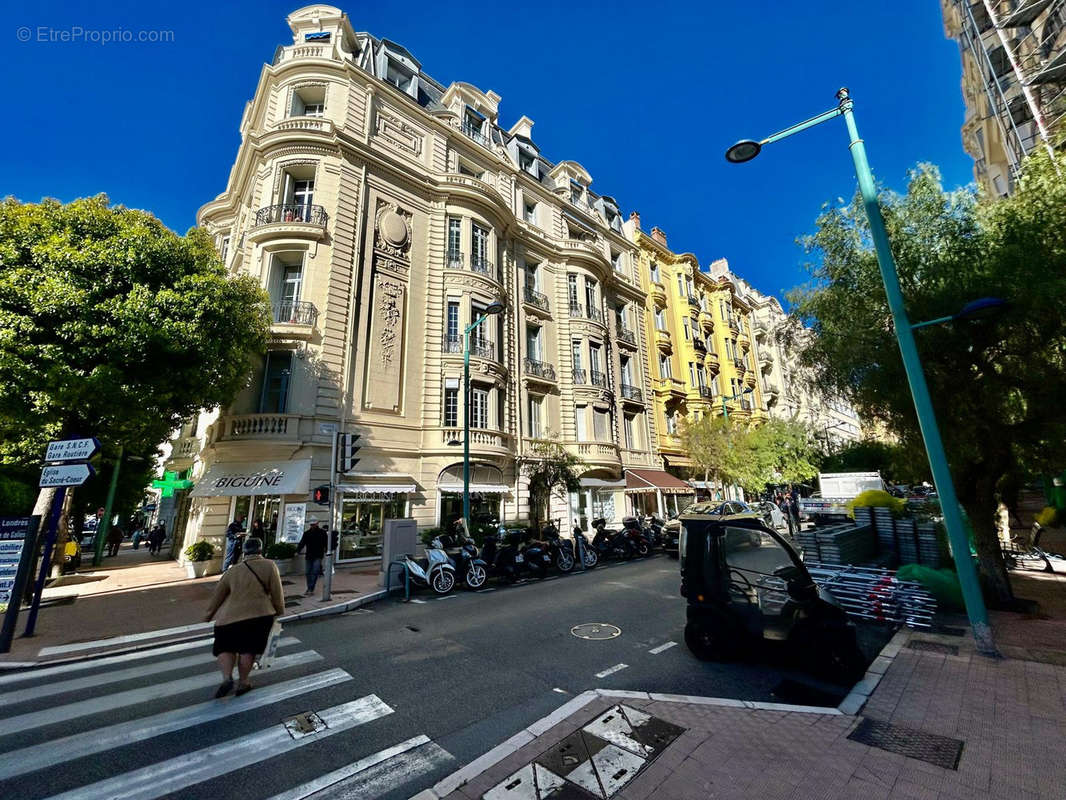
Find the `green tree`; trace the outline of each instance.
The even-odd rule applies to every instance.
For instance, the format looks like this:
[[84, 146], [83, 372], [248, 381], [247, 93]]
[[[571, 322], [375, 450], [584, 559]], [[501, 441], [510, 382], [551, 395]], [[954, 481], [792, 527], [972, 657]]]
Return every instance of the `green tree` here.
[[930, 472], [924, 450], [920, 445], [908, 444], [896, 444], [874, 439], [863, 439], [849, 444], [827, 456], [822, 465], [822, 472], [839, 472], [878, 471], [888, 482], [897, 483], [915, 484], [930, 480]]
[[753, 464], [754, 478], [760, 492], [768, 484], [780, 483], [793, 484], [803, 483], [818, 473], [819, 448], [809, 429], [798, 421], [772, 418], [750, 430], [748, 447]]
[[255, 356], [264, 350], [269, 324], [267, 297], [251, 276], [228, 277], [206, 233], [196, 228], [179, 237], [149, 213], [110, 205], [106, 195], [62, 204], [53, 200], [27, 205], [8, 197], [0, 207], [0, 466], [38, 466], [48, 440], [66, 435], [96, 435], [111, 452], [124, 442], [128, 453], [149, 456], [179, 423], [202, 409], [226, 404], [246, 382]]
[[712, 478], [718, 483], [732, 483], [735, 469], [733, 450], [736, 430], [729, 420], [719, 416], [705, 415], [697, 419], [684, 417], [679, 430], [682, 447], [688, 454], [694, 465], [693, 472], [702, 473], [705, 483]]
[[[933, 326], [915, 333], [960, 500], [972, 523], [981, 571], [993, 599], [1007, 604], [1013, 599], [998, 542], [995, 521], [997, 494], [1006, 485], [1017, 485], [1027, 472], [1061, 465], [1061, 444], [1066, 438], [1066, 414], [1062, 414], [1062, 398], [1066, 392], [1066, 179], [1066, 160], [1060, 155], [1057, 166], [1042, 152], [1029, 160], [1013, 195], [1003, 199], [979, 198], [970, 190], [944, 191], [936, 168], [923, 164], [911, 173], [906, 195], [882, 192], [884, 215], [910, 317], [916, 321], [952, 314], [974, 298], [990, 296], [1007, 299], [1010, 311], [997, 317]], [[803, 345], [803, 358], [823, 385], [839, 392], [905, 442], [921, 440], [861, 202], [857, 195], [849, 207], [825, 209], [805, 246], [815, 260], [808, 267], [813, 281], [790, 295], [799, 317], [811, 324], [818, 335]]]
[[564, 447], [555, 435], [550, 438], [529, 442], [527, 453], [517, 460], [522, 475], [528, 479], [531, 523], [536, 531], [540, 529], [542, 520], [541, 513], [547, 511], [553, 494], [562, 499], [567, 499], [568, 493], [580, 490], [580, 475], [584, 469], [583, 462]]

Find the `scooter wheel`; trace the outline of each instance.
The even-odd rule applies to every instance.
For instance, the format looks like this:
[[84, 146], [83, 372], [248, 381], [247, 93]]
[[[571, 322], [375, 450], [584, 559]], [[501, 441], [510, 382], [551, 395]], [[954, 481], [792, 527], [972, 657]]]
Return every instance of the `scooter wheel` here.
[[640, 557], [647, 557], [650, 553], [650, 549], [647, 543], [642, 541], [637, 546], [637, 552]]
[[434, 574], [431, 580], [431, 587], [435, 593], [442, 595], [448, 594], [453, 589], [455, 581], [454, 575], [450, 570], [438, 569]]
[[557, 555], [555, 561], [555, 566], [560, 572], [567, 573], [573, 569], [575, 563], [574, 558], [570, 553], [565, 550], [560, 550]]
[[590, 569], [596, 567], [599, 560], [598, 553], [594, 550], [590, 549], [586, 549], [584, 553], [584, 565], [586, 569]]
[[465, 577], [465, 581], [468, 588], [474, 590], [480, 589], [486, 583], [487, 575], [485, 568], [479, 565], [473, 564], [468, 568]]

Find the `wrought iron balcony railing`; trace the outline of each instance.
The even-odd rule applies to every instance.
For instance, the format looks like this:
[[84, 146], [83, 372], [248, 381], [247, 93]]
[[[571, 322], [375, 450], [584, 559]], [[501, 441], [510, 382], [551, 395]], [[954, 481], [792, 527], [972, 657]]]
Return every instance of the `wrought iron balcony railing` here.
[[713, 391], [711, 387], [702, 384], [699, 388], [699, 392], [700, 396], [704, 398], [711, 399], [714, 397]]
[[462, 337], [455, 335], [447, 335], [443, 338], [442, 349], [443, 353], [462, 353], [463, 347]]
[[470, 262], [471, 270], [477, 272], [495, 277], [495, 265], [490, 261], [482, 257], [476, 256], [472, 256]]
[[617, 329], [617, 338], [621, 341], [628, 343], [632, 345], [636, 345], [636, 336], [635, 332], [624, 327], [620, 326]]
[[449, 269], [465, 269], [465, 256], [463, 253], [456, 251], [449, 251], [447, 254], [446, 264]]
[[272, 306], [273, 322], [277, 324], [294, 324], [314, 326], [317, 320], [318, 311], [313, 303], [302, 301], [284, 301]]
[[552, 381], [556, 381], [556, 373], [552, 364], [527, 358], [524, 363], [525, 371], [528, 374]]
[[591, 306], [587, 306], [585, 310], [587, 318], [600, 323], [604, 323], [604, 316], [601, 310]]
[[584, 316], [584, 310], [582, 306], [578, 303], [570, 302], [569, 307], [569, 316], [573, 318], [578, 318]]
[[591, 384], [604, 388], [607, 386], [607, 377], [605, 373], [595, 370], [590, 370], [590, 376]]
[[492, 360], [496, 360], [494, 343], [483, 340], [473, 340], [470, 344], [470, 354], [478, 357]]
[[461, 127], [462, 132], [469, 138], [487, 148], [489, 143], [487, 139], [478, 127], [466, 122], [464, 122]]
[[265, 207], [256, 212], [255, 226], [283, 223], [300, 223], [314, 225], [325, 228], [329, 217], [322, 206], [309, 204], [279, 204]]
[[621, 386], [621, 393], [624, 399], [639, 402], [643, 402], [643, 397], [642, 392], [638, 387], [623, 383]]
[[526, 286], [524, 290], [524, 296], [525, 302], [542, 309], [546, 311], [549, 310], [549, 300], [547, 295], [537, 291], [531, 287]]
[[587, 384], [587, 376], [586, 371], [582, 368], [575, 368], [573, 371], [573, 380], [574, 384]]

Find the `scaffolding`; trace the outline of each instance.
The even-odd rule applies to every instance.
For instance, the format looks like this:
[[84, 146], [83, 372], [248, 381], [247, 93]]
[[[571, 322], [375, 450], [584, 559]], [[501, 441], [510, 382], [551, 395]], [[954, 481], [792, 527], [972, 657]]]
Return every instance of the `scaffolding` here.
[[[958, 39], [964, 54], [969, 50], [987, 103], [984, 115], [981, 108], [970, 109], [977, 117], [994, 118], [1002, 143], [1012, 185], [1026, 156], [1036, 147], [1043, 146], [1050, 151], [1062, 142], [1066, 112], [1066, 0], [948, 0], [944, 3], [955, 7], [957, 30], [952, 34]], [[979, 156], [976, 167], [979, 176], [986, 167]], [[987, 155], [984, 142], [980, 141], [976, 149]], [[968, 106], [974, 101], [967, 97]]]

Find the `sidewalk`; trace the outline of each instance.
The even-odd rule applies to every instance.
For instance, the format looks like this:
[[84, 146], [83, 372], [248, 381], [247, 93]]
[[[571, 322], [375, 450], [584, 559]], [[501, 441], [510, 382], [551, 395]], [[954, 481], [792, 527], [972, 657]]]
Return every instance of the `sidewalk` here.
[[[29, 611], [23, 607], [10, 652], [0, 656], [0, 667], [94, 655], [119, 649], [151, 646], [209, 634], [212, 623], [203, 623], [203, 613], [219, 576], [188, 579], [184, 567], [169, 559], [150, 556], [144, 548], [134, 550], [127, 541], [117, 556], [105, 559], [100, 567], [83, 566], [76, 574], [59, 578], [44, 589], [34, 637], [21, 637]], [[303, 575], [282, 575], [287, 617], [306, 616], [329, 609], [341, 612], [358, 600], [378, 593], [378, 564], [372, 563], [354, 568], [338, 568], [333, 577], [332, 600], [321, 602], [321, 581], [314, 597], [305, 597]]]
[[906, 631], [885, 648], [880, 661], [884, 676], [868, 676], [855, 690], [873, 691], [861, 707], [854, 693], [836, 709], [599, 690], [585, 693], [416, 798], [458, 800], [579, 800], [594, 797], [627, 800], [703, 800], [707, 798], [749, 798], [763, 800], [802, 800], [848, 798], [871, 800], [1002, 798], [1012, 800], [1062, 800], [1066, 789], [1066, 576], [1017, 571], [1013, 573], [1017, 595], [1040, 601], [1052, 619], [1006, 613], [994, 613], [993, 626], [1006, 658], [992, 659], [977, 655], [967, 631], [963, 636]]

